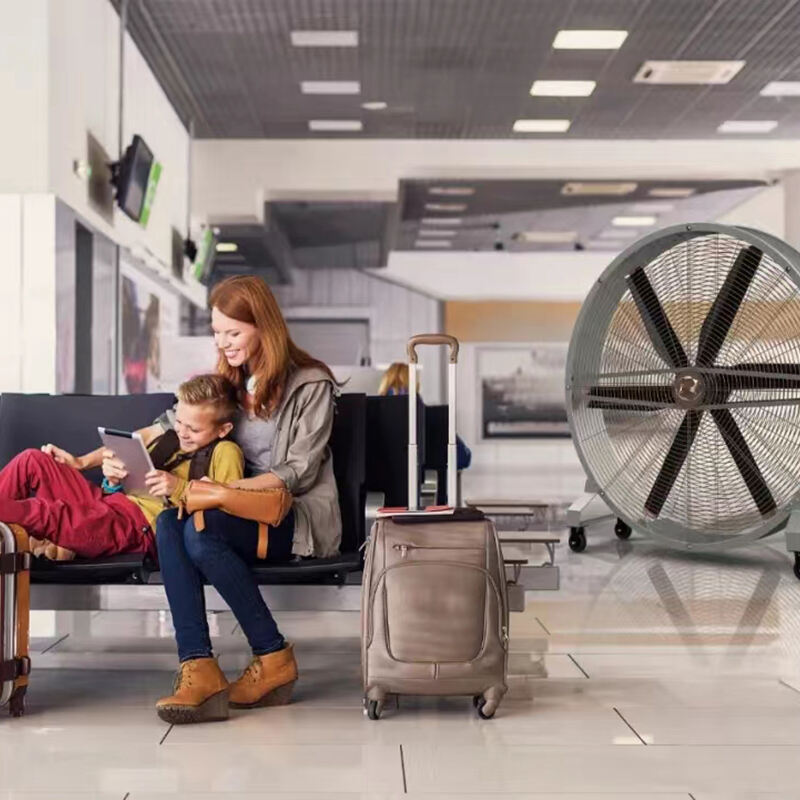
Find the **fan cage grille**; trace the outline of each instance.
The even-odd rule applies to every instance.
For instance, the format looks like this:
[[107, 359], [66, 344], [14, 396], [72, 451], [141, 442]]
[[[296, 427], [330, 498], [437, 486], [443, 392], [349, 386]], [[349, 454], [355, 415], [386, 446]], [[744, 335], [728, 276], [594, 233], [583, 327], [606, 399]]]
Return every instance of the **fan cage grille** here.
[[[775, 381], [768, 387], [752, 388], [759, 375], [762, 384], [800, 370], [800, 296], [795, 272], [779, 264], [773, 249], [761, 243], [762, 255], [749, 284], [732, 268], [750, 243], [730, 234], [717, 232], [667, 244], [661, 252], [641, 263], [635, 250], [606, 281], [585, 312], [582, 337], [571, 346], [571, 376], [568, 384], [573, 438], [586, 467], [610, 503], [640, 529], [688, 544], [711, 545], [758, 530], [765, 532], [797, 497], [800, 482], [800, 381]], [[658, 513], [648, 508], [648, 500], [688, 413], [675, 399], [677, 371], [656, 347], [635, 299], [629, 275], [641, 266], [684, 352], [689, 368], [697, 364], [705, 319], [726, 282], [745, 294], [732, 313], [725, 308], [727, 332], [710, 368], [700, 372], [711, 389], [694, 417], [696, 434]], [[727, 408], [752, 455], [749, 461], [739, 439], [726, 440], [712, 410], [724, 415]], [[621, 387], [641, 405], [603, 401], [597, 408], [597, 393], [614, 397]], [[747, 473], [759, 472], [768, 491], [755, 480], [748, 487]], [[769, 373], [752, 365], [770, 365]]]

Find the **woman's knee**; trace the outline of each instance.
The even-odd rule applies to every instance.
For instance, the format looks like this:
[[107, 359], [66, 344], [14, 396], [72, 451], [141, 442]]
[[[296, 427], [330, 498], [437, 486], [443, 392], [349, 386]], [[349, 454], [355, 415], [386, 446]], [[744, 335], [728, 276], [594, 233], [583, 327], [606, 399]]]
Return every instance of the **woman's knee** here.
[[194, 515], [188, 519], [183, 529], [183, 539], [186, 552], [195, 564], [201, 564], [209, 558], [217, 557], [221, 543], [220, 537], [216, 532], [215, 518], [216, 510], [203, 511], [205, 525], [202, 531], [197, 530]]

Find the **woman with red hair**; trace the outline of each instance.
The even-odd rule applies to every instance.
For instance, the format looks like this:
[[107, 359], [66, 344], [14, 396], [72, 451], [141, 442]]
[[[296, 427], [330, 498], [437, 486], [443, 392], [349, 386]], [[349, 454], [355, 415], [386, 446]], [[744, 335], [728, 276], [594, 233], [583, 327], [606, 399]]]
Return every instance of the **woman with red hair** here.
[[[328, 442], [332, 428], [337, 384], [329, 368], [294, 344], [277, 303], [263, 279], [238, 275], [214, 286], [209, 301], [214, 339], [219, 352], [217, 370], [237, 387], [241, 406], [231, 436], [245, 455], [245, 478], [230, 485], [249, 489], [286, 488], [294, 497], [294, 505], [285, 520], [268, 532], [267, 561], [289, 560], [294, 557], [327, 557], [337, 554], [341, 537], [341, 522], [336, 485]], [[258, 523], [216, 511], [205, 511], [205, 530], [197, 532], [192, 516], [179, 520], [175, 509], [160, 514], [156, 533], [160, 565], [175, 628], [180, 667], [173, 694], [157, 702], [159, 716], [170, 723], [195, 722], [228, 718], [228, 707], [252, 707], [287, 703], [298, 672], [291, 645], [285, 642], [248, 567], [257, 560]], [[216, 588], [233, 611], [253, 650], [253, 659], [242, 675], [229, 685], [213, 656], [204, 602], [204, 578]], [[171, 424], [169, 413], [157, 422], [163, 429]]]

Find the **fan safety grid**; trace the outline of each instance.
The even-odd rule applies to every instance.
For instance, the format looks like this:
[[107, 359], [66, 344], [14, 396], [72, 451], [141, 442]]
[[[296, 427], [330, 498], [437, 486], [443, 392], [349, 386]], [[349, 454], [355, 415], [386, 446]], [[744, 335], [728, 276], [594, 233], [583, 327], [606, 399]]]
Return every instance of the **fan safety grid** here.
[[625, 280], [609, 281], [608, 291], [598, 293], [590, 310], [591, 330], [606, 333], [601, 347], [576, 348], [570, 396], [574, 440], [604, 496], [641, 528], [687, 543], [709, 543], [768, 528], [795, 498], [800, 488], [800, 294], [794, 273], [776, 263], [767, 249], [725, 234], [713, 233], [674, 244], [644, 265], [636, 266], [636, 252], [622, 264]]

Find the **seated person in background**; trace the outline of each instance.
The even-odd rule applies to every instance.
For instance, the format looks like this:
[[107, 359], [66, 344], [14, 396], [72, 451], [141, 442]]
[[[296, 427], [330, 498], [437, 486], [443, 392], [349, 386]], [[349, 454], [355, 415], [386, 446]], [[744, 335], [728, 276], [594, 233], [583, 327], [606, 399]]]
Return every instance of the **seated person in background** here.
[[[124, 553], [155, 553], [155, 520], [167, 503], [177, 503], [188, 480], [206, 476], [223, 484], [243, 477], [243, 457], [238, 445], [224, 439], [232, 429], [238, 403], [235, 387], [221, 375], [200, 375], [179, 386], [175, 428], [156, 438], [145, 430], [141, 432], [155, 468], [146, 478], [149, 495], [128, 495], [122, 489], [121, 481], [126, 475], [124, 465], [103, 447], [79, 458], [51, 444], [23, 451], [0, 470], [0, 521], [22, 525], [31, 537], [32, 553], [56, 560], [69, 560], [77, 556], [92, 558]], [[79, 471], [102, 465], [104, 476], [102, 490], [81, 475]]]
[[[409, 375], [408, 364], [401, 362], [393, 362], [385, 372], [378, 390], [378, 394], [384, 396], [401, 395], [408, 394], [409, 388]], [[457, 470], [467, 469], [471, 464], [472, 452], [458, 434], [456, 438]], [[421, 382], [418, 373], [417, 380], [417, 387], [419, 392]]]

